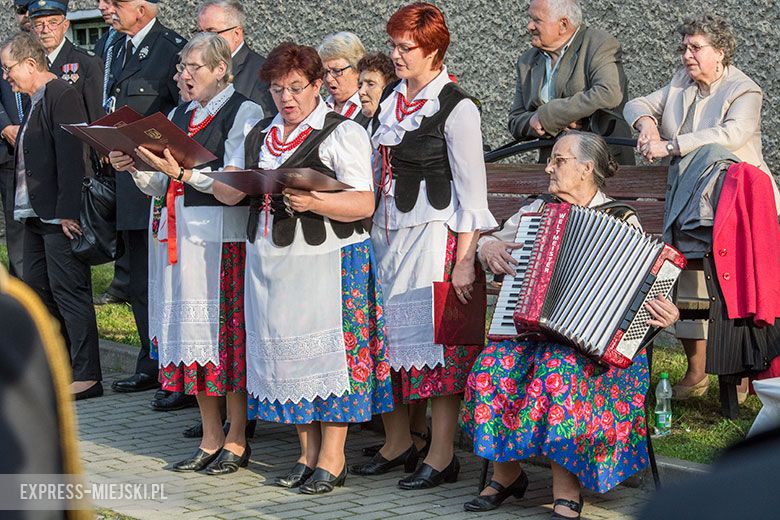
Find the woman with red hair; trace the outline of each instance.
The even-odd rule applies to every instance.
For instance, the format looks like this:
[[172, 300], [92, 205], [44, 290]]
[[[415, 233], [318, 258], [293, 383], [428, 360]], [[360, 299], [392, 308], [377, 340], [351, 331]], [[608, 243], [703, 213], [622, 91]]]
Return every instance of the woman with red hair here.
[[[432, 284], [436, 281], [449, 281], [463, 304], [470, 300], [476, 278], [475, 253], [479, 232], [498, 226], [488, 209], [479, 112], [476, 101], [451, 81], [443, 61], [451, 37], [441, 11], [429, 3], [416, 3], [400, 8], [387, 23], [390, 53], [399, 81], [388, 85], [372, 122], [372, 140], [377, 150], [377, 164], [382, 164], [379, 207], [374, 215], [372, 233], [386, 305], [385, 319], [396, 410], [383, 416], [386, 433], [386, 443], [368, 463], [352, 467], [357, 474], [379, 474], [401, 465], [414, 473], [398, 482], [402, 489], [428, 488], [456, 480], [460, 469], [453, 447], [461, 398], [470, 368], [483, 346], [442, 345], [435, 343], [432, 319]], [[430, 398], [432, 405], [432, 440], [423, 464], [414, 472], [419, 455], [410, 434], [407, 404]]]
[[245, 137], [245, 164], [251, 169], [312, 168], [353, 187], [345, 191], [330, 193], [285, 189], [284, 194], [251, 201], [246, 252], [245, 300], [247, 341], [247, 386], [250, 418], [296, 425], [301, 451], [296, 465], [276, 484], [310, 494], [326, 493], [343, 484], [347, 473], [344, 450], [348, 423], [369, 421], [372, 415], [393, 410], [389, 367], [385, 354], [382, 300], [377, 280], [372, 242], [360, 222], [374, 211], [373, 181], [370, 163], [371, 145], [362, 126], [330, 110], [319, 96], [324, 67], [315, 49], [286, 42], [271, 51], [261, 70], [261, 78], [268, 83], [279, 114], [256, 124]]

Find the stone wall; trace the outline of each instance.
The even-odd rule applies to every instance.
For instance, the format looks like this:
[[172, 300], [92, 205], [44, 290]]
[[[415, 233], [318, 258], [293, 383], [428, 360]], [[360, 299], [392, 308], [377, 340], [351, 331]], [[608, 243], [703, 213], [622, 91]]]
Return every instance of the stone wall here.
[[[664, 0], [591, 0], [583, 3], [586, 23], [613, 33], [622, 42], [631, 98], [648, 93], [667, 83], [680, 61], [674, 50], [680, 42], [675, 29], [685, 15], [710, 10], [729, 18], [737, 34], [738, 46], [735, 64], [764, 88], [763, 126], [764, 154], [773, 170], [780, 171], [780, 106], [777, 101], [780, 96], [780, 3], [776, 0], [702, 0], [687, 3]], [[446, 61], [450, 71], [456, 73], [464, 87], [482, 100], [485, 142], [495, 147], [510, 139], [504, 124], [514, 88], [514, 60], [530, 44], [525, 30], [527, 2], [514, 0], [449, 0], [437, 2], [445, 13], [453, 37]], [[307, 0], [245, 0], [249, 18], [247, 37], [257, 51], [266, 52], [282, 40], [289, 40], [316, 46], [324, 34], [340, 30], [350, 30], [359, 35], [369, 50], [384, 50], [386, 20], [403, 2], [376, 0], [330, 0], [319, 2]], [[187, 37], [195, 26], [196, 1], [186, 0], [176, 3], [163, 0], [161, 4], [161, 19]], [[71, 8], [93, 8], [97, 2], [71, 1]]]

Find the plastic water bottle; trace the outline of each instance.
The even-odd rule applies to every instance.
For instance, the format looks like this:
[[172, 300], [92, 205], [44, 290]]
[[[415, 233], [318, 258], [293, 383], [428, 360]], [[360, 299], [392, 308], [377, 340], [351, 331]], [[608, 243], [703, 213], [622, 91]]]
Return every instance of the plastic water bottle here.
[[670, 383], [668, 379], [668, 373], [664, 372], [660, 374], [660, 379], [655, 392], [656, 397], [655, 418], [655, 436], [662, 436], [671, 434], [672, 414], [671, 402], [672, 392]]

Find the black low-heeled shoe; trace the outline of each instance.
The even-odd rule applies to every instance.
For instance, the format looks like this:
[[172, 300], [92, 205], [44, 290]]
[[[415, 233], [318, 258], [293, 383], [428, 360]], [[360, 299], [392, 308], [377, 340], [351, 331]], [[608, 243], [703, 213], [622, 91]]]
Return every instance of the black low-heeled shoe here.
[[207, 475], [223, 475], [236, 472], [241, 467], [247, 467], [251, 453], [251, 447], [247, 443], [244, 452], [241, 456], [235, 454], [223, 448], [219, 456], [203, 471]]
[[75, 401], [99, 397], [103, 396], [104, 390], [102, 383], [98, 381], [88, 388], [72, 395]]
[[529, 482], [526, 474], [523, 472], [508, 486], [504, 486], [494, 480], [490, 481], [487, 486], [496, 490], [497, 494], [487, 495], [480, 495], [468, 502], [464, 504], [464, 510], [475, 512], [489, 511], [497, 508], [510, 496], [520, 499], [524, 496]]
[[410, 433], [413, 437], [417, 437], [425, 442], [422, 448], [418, 449], [421, 457], [423, 458], [427, 456], [430, 447], [432, 434], [430, 426], [425, 433], [410, 431]]
[[424, 462], [412, 475], [398, 481], [399, 488], [406, 490], [426, 489], [438, 486], [442, 483], [453, 483], [457, 481], [458, 476], [460, 469], [460, 464], [457, 456], [453, 456], [452, 460], [446, 468], [441, 471], [437, 471], [431, 466]]
[[311, 477], [315, 470], [302, 463], [296, 463], [288, 475], [282, 477], [278, 477], [274, 483], [278, 486], [288, 488], [294, 488], [298, 487]]
[[357, 464], [350, 467], [350, 471], [354, 474], [367, 476], [368, 475], [377, 475], [386, 473], [396, 467], [403, 465], [405, 473], [412, 473], [416, 468], [420, 455], [415, 445], [413, 445], [400, 455], [392, 460], [388, 460], [378, 452], [373, 457], [370, 461], [361, 464]]
[[331, 492], [336, 487], [343, 486], [347, 475], [347, 467], [346, 463], [340, 475], [336, 476], [321, 468], [317, 467], [307, 481], [300, 486], [300, 492], [304, 494], [323, 494]]
[[[553, 505], [553, 512], [550, 518], [561, 519], [580, 519], [582, 510], [584, 505], [584, 501], [581, 495], [579, 502], [575, 502], [570, 500], [564, 499], [555, 499]], [[554, 511], [554, 508], [559, 505], [564, 506], [570, 509], [576, 513], [578, 513], [576, 517], [567, 517], [558, 513]]]
[[192, 456], [177, 463], [172, 466], [171, 469], [178, 472], [190, 472], [199, 471], [205, 468], [220, 455], [221, 450], [218, 450], [210, 454], [199, 448]]

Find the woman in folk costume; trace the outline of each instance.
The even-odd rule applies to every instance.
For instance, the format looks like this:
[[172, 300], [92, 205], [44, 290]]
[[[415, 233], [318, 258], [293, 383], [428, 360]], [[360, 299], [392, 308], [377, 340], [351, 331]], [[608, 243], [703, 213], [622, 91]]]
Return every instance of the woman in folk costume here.
[[428, 454], [419, 469], [398, 483], [402, 489], [428, 488], [456, 480], [460, 467], [453, 446], [461, 397], [471, 365], [483, 347], [435, 344], [432, 317], [432, 282], [449, 280], [462, 303], [470, 299], [476, 277], [475, 253], [479, 232], [498, 226], [488, 209], [479, 111], [475, 100], [452, 82], [442, 61], [450, 39], [443, 14], [431, 4], [417, 3], [400, 8], [387, 23], [391, 56], [400, 82], [389, 84], [372, 123], [373, 141], [382, 166], [380, 203], [373, 219], [372, 238], [379, 261], [379, 273], [386, 301], [386, 322], [396, 409], [383, 417], [387, 437], [385, 444], [370, 462], [352, 468], [358, 474], [379, 474], [401, 465], [412, 472], [420, 455], [411, 438], [406, 404], [430, 397], [432, 405], [432, 438]]
[[[197, 471], [205, 469], [211, 475], [230, 473], [247, 464], [251, 452], [245, 437], [246, 409], [246, 376], [243, 298], [245, 246], [244, 237], [247, 207], [229, 207], [243, 198], [242, 194], [205, 176], [201, 171], [244, 168], [243, 131], [263, 117], [261, 108], [235, 91], [231, 82], [231, 54], [228, 44], [219, 35], [203, 33], [192, 38], [180, 53], [179, 80], [189, 101], [178, 106], [168, 116], [173, 122], [218, 157], [200, 169], [183, 169], [166, 148], [163, 159], [143, 148], [138, 149], [139, 156], [157, 172], [136, 171], [130, 156], [114, 151], [109, 156], [116, 170], [129, 170], [141, 191], [155, 197], [150, 220], [149, 275], [150, 293], [150, 338], [159, 358], [162, 389], [197, 395], [203, 426], [203, 436], [198, 450], [190, 457], [173, 465], [174, 471]], [[227, 405], [232, 421], [227, 435], [223, 433], [219, 400], [227, 395]]]
[[300, 456], [290, 473], [276, 482], [282, 487], [299, 487], [306, 494], [327, 493], [344, 482], [347, 472], [344, 450], [348, 423], [370, 421], [371, 415], [392, 410], [391, 382], [385, 352], [381, 294], [377, 281], [372, 243], [359, 221], [371, 215], [375, 206], [370, 162], [371, 148], [366, 131], [358, 124], [330, 110], [319, 97], [324, 68], [315, 49], [286, 42], [272, 50], [261, 70], [261, 78], [268, 83], [279, 113], [251, 128], [245, 139], [246, 165], [266, 169], [310, 167], [353, 187], [335, 194], [286, 189], [283, 195], [253, 200], [249, 216], [246, 273], [247, 353], [247, 390], [251, 394], [249, 415], [263, 420], [296, 425], [301, 448]]

